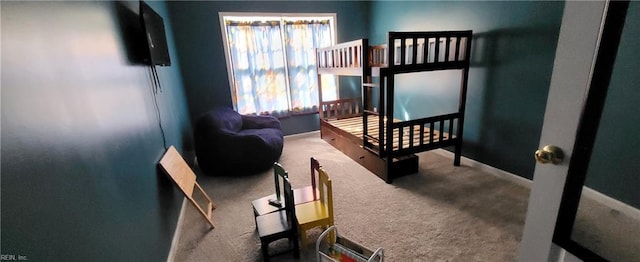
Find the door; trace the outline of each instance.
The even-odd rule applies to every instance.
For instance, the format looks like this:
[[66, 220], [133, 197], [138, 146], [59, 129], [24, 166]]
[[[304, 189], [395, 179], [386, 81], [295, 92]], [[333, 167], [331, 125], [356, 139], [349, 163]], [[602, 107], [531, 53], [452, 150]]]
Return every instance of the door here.
[[[586, 157], [588, 163], [593, 142], [597, 128], [611, 72], [623, 25], [628, 2], [614, 2], [596, 1], [590, 2], [566, 1], [558, 43], [540, 143], [540, 148], [550, 145], [556, 146], [547, 152], [540, 152], [540, 161], [550, 163], [536, 165], [522, 240], [520, 245], [518, 261], [579, 261], [580, 259], [565, 251], [566, 246], [557, 247], [558, 231], [565, 228], [557, 227], [558, 214], [571, 214], [570, 209], [577, 207], [578, 198], [567, 197], [576, 188], [581, 192], [584, 179], [571, 179], [578, 169], [586, 173], [587, 165], [582, 161]], [[567, 199], [573, 202], [567, 206]], [[554, 155], [558, 161], [552, 161]], [[561, 149], [561, 153], [553, 149]]]

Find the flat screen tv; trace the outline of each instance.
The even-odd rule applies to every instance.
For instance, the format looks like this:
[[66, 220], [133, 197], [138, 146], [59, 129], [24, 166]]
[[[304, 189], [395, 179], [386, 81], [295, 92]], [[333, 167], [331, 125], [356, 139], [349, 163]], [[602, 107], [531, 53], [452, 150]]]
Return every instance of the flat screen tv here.
[[152, 9], [149, 5], [142, 1], [140, 1], [140, 12], [146, 38], [150, 55], [150, 61], [151, 65], [167, 66], [171, 65], [170, 57], [168, 51], [166, 37], [164, 23], [162, 17]]

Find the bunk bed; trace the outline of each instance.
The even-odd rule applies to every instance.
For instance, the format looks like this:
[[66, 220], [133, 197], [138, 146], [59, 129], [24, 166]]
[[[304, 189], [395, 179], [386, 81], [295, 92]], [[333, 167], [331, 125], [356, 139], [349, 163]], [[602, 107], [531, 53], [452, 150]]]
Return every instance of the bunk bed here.
[[[418, 172], [418, 158], [415, 153], [446, 147], [454, 147], [454, 166], [460, 166], [462, 139], [472, 36], [472, 31], [437, 31], [435, 32], [388, 32], [388, 44], [369, 46], [367, 38], [337, 44], [333, 46], [316, 49], [318, 86], [321, 86], [322, 75], [327, 74], [342, 76], [360, 76], [362, 88], [360, 96], [327, 101], [323, 100], [321, 89], [319, 87], [319, 113], [321, 138], [390, 184], [394, 178]], [[461, 71], [457, 112], [408, 120], [401, 120], [394, 118], [395, 77], [399, 74], [439, 70], [457, 70]]]

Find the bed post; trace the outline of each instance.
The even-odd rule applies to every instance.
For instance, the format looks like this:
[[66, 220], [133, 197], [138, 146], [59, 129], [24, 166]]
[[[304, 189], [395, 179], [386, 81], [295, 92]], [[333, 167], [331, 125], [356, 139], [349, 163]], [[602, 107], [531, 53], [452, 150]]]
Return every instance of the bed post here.
[[379, 133], [378, 136], [379, 144], [378, 153], [380, 157], [385, 157], [386, 152], [385, 149], [386, 145], [385, 140], [384, 118], [386, 113], [384, 98], [386, 86], [386, 75], [382, 69], [379, 75], [379, 79], [380, 85], [379, 84], [378, 105], [379, 110], [378, 115], [378, 129]]
[[318, 69], [322, 60], [320, 58], [321, 53], [324, 54], [324, 52], [318, 52], [318, 48], [315, 48], [316, 58], [316, 68], [317, 78], [318, 98], [318, 108], [319, 118], [321, 122], [323, 118], [323, 111], [322, 104], [323, 100], [322, 91], [322, 87], [321, 89], [322, 84], [320, 71]]
[[362, 71], [361, 80], [361, 86], [363, 94], [362, 95], [363, 98], [362, 105], [364, 108], [364, 110], [372, 110], [372, 103], [371, 99], [372, 94], [371, 88], [365, 87], [364, 84], [372, 82], [372, 70], [369, 61], [369, 48], [368, 39], [362, 39], [362, 45], [359, 59], [361, 60]]
[[456, 137], [457, 141], [456, 141], [454, 157], [454, 166], [460, 166], [461, 157], [461, 153], [463, 138], [462, 140], [464, 121], [464, 116], [467, 86], [468, 68], [462, 69], [462, 76], [460, 94], [459, 102], [460, 100], [459, 109], [459, 117], [457, 130]]
[[[368, 39], [361, 39], [360, 56], [360, 64], [362, 69], [360, 77], [361, 79], [361, 103], [362, 107], [361, 111], [362, 121], [362, 126], [367, 127], [368, 125], [368, 114], [369, 110], [372, 110], [372, 94], [371, 88], [364, 85], [371, 82], [371, 67], [368, 58], [370, 57], [369, 52]], [[370, 146], [367, 129], [368, 128], [363, 128], [362, 139], [362, 144], [363, 148], [371, 147]]]
[[[386, 182], [391, 184], [393, 175], [391, 171], [391, 167], [393, 163], [393, 131], [394, 93], [394, 84], [395, 76], [394, 72], [390, 72], [384, 75], [386, 83], [384, 88], [386, 89], [386, 99], [382, 98], [380, 99], [385, 101], [385, 114], [387, 123], [386, 126], [385, 150], [386, 160]], [[388, 49], [388, 69], [392, 69], [395, 61], [395, 41], [393, 32], [389, 32], [387, 45]]]
[[468, 81], [470, 66], [470, 58], [472, 39], [472, 31], [468, 31], [467, 37], [467, 41], [465, 51], [465, 57], [464, 59], [465, 65], [462, 71], [462, 75], [460, 91], [459, 104], [459, 118], [456, 137], [457, 140], [455, 148], [454, 166], [460, 166], [461, 156], [461, 152], [463, 139], [463, 132], [464, 120], [466, 104], [466, 100]]
[[387, 90], [386, 109], [386, 122], [387, 120], [386, 129], [386, 149], [386, 182], [391, 184], [393, 175], [391, 171], [391, 167], [393, 163], [393, 121], [394, 94], [394, 74], [387, 74], [386, 80], [387, 82], [386, 86]]

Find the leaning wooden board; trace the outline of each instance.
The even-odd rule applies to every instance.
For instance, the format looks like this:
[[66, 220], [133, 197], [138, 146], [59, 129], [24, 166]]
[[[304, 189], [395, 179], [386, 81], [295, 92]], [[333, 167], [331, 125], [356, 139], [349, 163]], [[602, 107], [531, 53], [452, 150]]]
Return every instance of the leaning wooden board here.
[[187, 198], [202, 215], [212, 228], [215, 228], [212, 218], [212, 212], [215, 208], [215, 206], [210, 198], [204, 191], [196, 181], [196, 176], [195, 174], [174, 146], [170, 146], [159, 162], [159, 164], [163, 170], [174, 182], [181, 190]]

